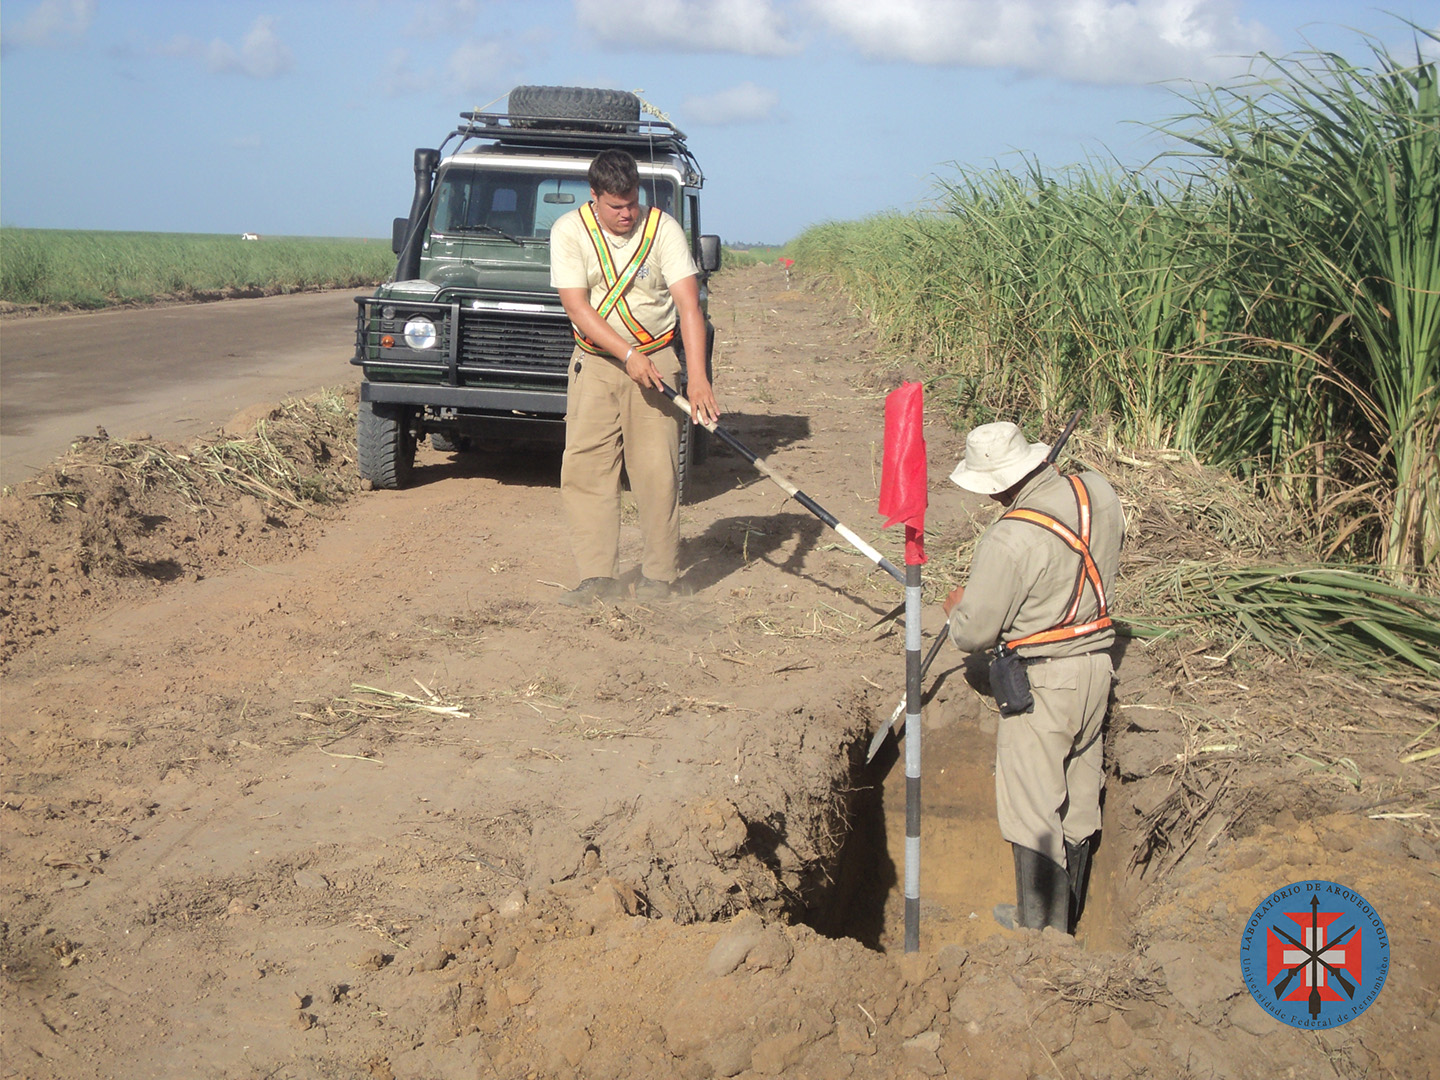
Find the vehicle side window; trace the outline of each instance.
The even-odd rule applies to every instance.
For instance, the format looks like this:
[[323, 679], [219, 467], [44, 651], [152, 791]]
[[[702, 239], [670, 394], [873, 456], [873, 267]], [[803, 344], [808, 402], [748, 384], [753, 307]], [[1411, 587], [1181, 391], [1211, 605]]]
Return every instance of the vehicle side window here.
[[641, 182], [639, 195], [642, 208], [647, 209], [651, 206], [658, 206], [663, 212], [676, 215], [675, 196], [673, 184], [662, 180], [646, 179]]
[[687, 192], [684, 205], [686, 212], [681, 222], [683, 226], [692, 251], [698, 251], [699, 213], [699, 205], [698, 194], [691, 192]]

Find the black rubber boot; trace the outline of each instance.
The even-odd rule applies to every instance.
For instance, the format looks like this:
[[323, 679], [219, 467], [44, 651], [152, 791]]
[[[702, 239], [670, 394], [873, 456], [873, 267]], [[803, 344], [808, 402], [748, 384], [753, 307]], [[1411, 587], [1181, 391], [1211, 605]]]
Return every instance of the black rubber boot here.
[[1093, 836], [1074, 844], [1065, 842], [1070, 900], [1070, 927], [1072, 933], [1077, 926], [1084, 909], [1087, 892], [1093, 841]]
[[1065, 933], [1070, 933], [1070, 887], [1066, 869], [1043, 854], [1022, 846], [1012, 844], [1016, 878], [1017, 903], [997, 905], [994, 910], [995, 920], [1008, 929], [1019, 927], [1038, 929], [1051, 926]]

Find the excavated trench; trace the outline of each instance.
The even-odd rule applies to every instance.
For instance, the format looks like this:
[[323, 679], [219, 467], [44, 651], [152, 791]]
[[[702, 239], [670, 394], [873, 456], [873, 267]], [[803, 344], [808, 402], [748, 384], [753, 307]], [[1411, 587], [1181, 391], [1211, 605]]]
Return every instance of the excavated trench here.
[[[925, 951], [953, 943], [969, 946], [1000, 931], [991, 914], [995, 904], [1015, 901], [1012, 855], [996, 824], [994, 794], [994, 719], [976, 701], [928, 705], [922, 741], [920, 889], [920, 945]], [[800, 919], [827, 936], [854, 938], [873, 950], [900, 951], [903, 942], [904, 908], [906, 789], [903, 744], [889, 737], [873, 762], [865, 764], [868, 742], [852, 746], [846, 835], [832, 863], [821, 876], [828, 884], [814, 895]], [[1119, 897], [1127, 860], [1119, 842], [1106, 843], [1103, 835], [1095, 856], [1087, 904], [1076, 935], [1088, 949], [1124, 949], [1128, 943]]]

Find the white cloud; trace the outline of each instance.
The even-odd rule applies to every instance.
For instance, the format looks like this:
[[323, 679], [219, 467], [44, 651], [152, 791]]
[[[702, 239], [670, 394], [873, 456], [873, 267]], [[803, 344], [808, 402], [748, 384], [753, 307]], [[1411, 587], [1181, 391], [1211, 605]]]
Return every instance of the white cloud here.
[[214, 40], [207, 49], [206, 60], [212, 71], [235, 72], [259, 79], [272, 78], [293, 68], [293, 54], [276, 33], [273, 16], [259, 16], [250, 28], [238, 49], [219, 39]]
[[273, 17], [261, 16], [253, 24], [238, 49], [218, 38], [207, 44], [185, 35], [176, 35], [167, 41], [149, 46], [147, 51], [160, 56], [187, 57], [203, 61], [211, 71], [240, 73], [256, 79], [273, 78], [293, 68], [293, 54], [275, 32]]
[[144, 46], [146, 53], [160, 56], [173, 57], [202, 56], [205, 48], [203, 44], [185, 35], [177, 35], [166, 41]]
[[746, 81], [728, 89], [709, 95], [689, 98], [684, 101], [680, 111], [685, 118], [699, 125], [719, 126], [760, 122], [770, 118], [779, 102], [779, 95], [774, 91]]
[[445, 66], [445, 81], [449, 92], [470, 96], [480, 95], [485, 100], [472, 103], [477, 107], [487, 105], [495, 98], [508, 92], [513, 84], [518, 58], [512, 49], [499, 41], [472, 39], [460, 43], [453, 51]]
[[573, 0], [581, 31], [603, 44], [643, 50], [671, 50], [690, 53], [721, 52], [760, 56], [790, 55], [798, 51], [798, 46], [787, 34], [788, 27], [774, 0]]
[[431, 80], [429, 71], [416, 71], [410, 51], [402, 48], [393, 50], [387, 58], [379, 84], [382, 91], [387, 97], [399, 97], [426, 91], [430, 88]]
[[95, 0], [42, 0], [20, 22], [5, 33], [3, 43], [6, 48], [14, 46], [43, 46], [63, 43], [67, 39], [77, 39], [84, 36], [92, 21], [95, 11]]
[[1098, 84], [1142, 83], [1171, 78], [1221, 79], [1242, 69], [1250, 55], [1271, 44], [1268, 32], [1260, 24], [1241, 20], [1234, 0], [885, 0], [804, 0], [811, 16], [874, 58], [939, 65], [1012, 68], [1027, 73]]
[[480, 0], [423, 0], [414, 9], [410, 19], [402, 31], [407, 37], [435, 38], [467, 31], [480, 11]]

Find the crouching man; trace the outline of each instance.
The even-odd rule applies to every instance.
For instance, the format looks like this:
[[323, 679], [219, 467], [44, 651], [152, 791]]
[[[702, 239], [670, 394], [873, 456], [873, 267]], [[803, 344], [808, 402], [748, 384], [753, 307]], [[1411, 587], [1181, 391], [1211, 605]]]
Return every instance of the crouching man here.
[[965, 454], [950, 478], [960, 487], [992, 498], [1008, 509], [978, 540], [966, 584], [944, 601], [951, 638], [965, 652], [992, 650], [991, 684], [1001, 708], [996, 755], [996, 812], [1003, 837], [1013, 846], [1017, 903], [996, 905], [995, 919], [1008, 928], [1051, 926], [1071, 934], [1083, 906], [1092, 847], [1101, 825], [1100, 798], [1103, 782], [1102, 730], [1114, 674], [1109, 649], [1115, 637], [1106, 600], [1116, 576], [1125, 523], [1120, 503], [1109, 483], [1094, 471], [1067, 477], [1047, 461], [1049, 445], [1028, 442], [1016, 425], [1002, 421], [977, 427], [967, 437]]

